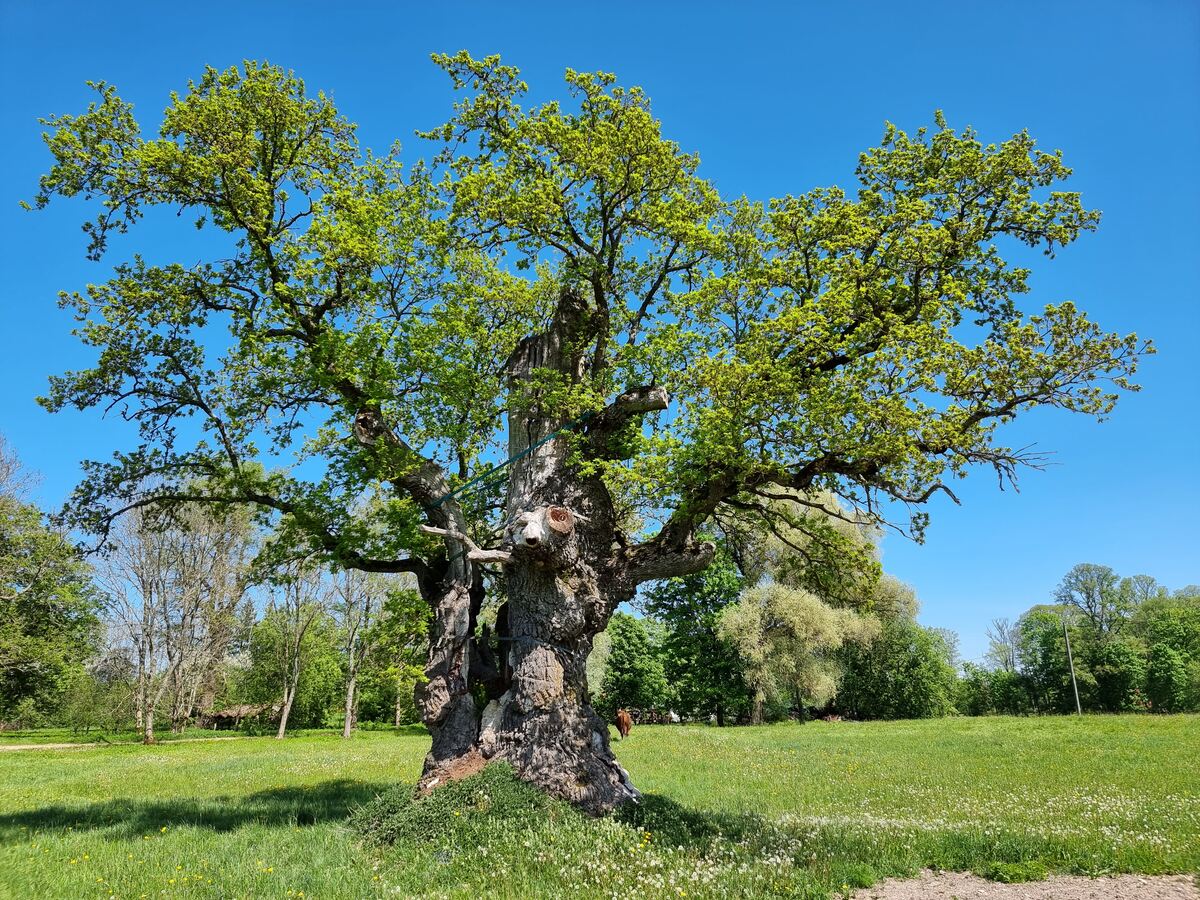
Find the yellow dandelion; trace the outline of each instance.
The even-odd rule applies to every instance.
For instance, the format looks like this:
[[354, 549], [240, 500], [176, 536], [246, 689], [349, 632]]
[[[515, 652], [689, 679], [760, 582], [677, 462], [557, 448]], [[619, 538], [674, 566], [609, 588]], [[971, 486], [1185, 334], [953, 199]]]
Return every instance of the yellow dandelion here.
[[168, 826], [164, 826], [160, 828], [160, 833], [164, 833], [168, 830]]

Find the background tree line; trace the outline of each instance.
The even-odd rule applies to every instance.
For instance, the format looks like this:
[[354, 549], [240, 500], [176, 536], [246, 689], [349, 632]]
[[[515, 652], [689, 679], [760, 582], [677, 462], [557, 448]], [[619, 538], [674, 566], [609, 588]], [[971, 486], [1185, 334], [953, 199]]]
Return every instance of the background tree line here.
[[858, 719], [922, 718], [949, 715], [1068, 713], [1076, 709], [1065, 640], [1070, 637], [1081, 708], [1088, 712], [1200, 711], [1200, 586], [1188, 586], [1173, 593], [1146, 574], [1122, 578], [1109, 567], [1085, 563], [1073, 567], [1053, 593], [1053, 603], [1034, 605], [1014, 623], [997, 618], [987, 630], [991, 645], [983, 664], [960, 661], [955, 633], [918, 624], [915, 592], [878, 567], [877, 533], [829, 498], [782, 497], [766, 516], [719, 521], [721, 550], [716, 563], [704, 573], [664, 582], [644, 595], [639, 616], [619, 614], [602, 637], [590, 677], [606, 713], [624, 706], [656, 721], [674, 715], [722, 724], [831, 714]]
[[1070, 638], [1080, 705], [1084, 711], [1101, 712], [1148, 711], [1175, 712], [1200, 710], [1200, 586], [1190, 585], [1172, 593], [1148, 574], [1123, 577], [1107, 566], [1083, 562], [1070, 570], [1053, 594], [1054, 603], [1034, 605], [1014, 621], [995, 619], [988, 631], [990, 646], [984, 665], [965, 664], [960, 692], [962, 711], [968, 714], [1046, 712], [1073, 712], [1075, 701], [1064, 633]]
[[912, 589], [881, 571], [877, 528], [830, 496], [780, 493], [764, 508], [716, 519], [717, 560], [700, 574], [664, 581], [645, 593], [637, 616], [619, 613], [609, 626], [589, 680], [598, 688], [598, 708], [610, 713], [623, 706], [652, 721], [675, 716], [724, 724], [834, 714], [863, 718], [900, 718], [944, 715], [955, 711], [957, 637], [916, 623], [917, 601]]
[[[639, 597], [637, 615], [619, 611], [594, 644], [587, 675], [598, 709], [610, 717], [622, 706], [644, 721], [709, 720], [718, 725], [833, 714], [856, 719], [1072, 712], [1075, 704], [1064, 636], [1070, 637], [1081, 706], [1091, 712], [1200, 710], [1200, 586], [1170, 592], [1149, 575], [1122, 578], [1109, 567], [1082, 563], [1068, 572], [1049, 603], [1033, 606], [1016, 621], [993, 620], [984, 664], [959, 663], [956, 634], [918, 624], [915, 592], [879, 567], [877, 530], [827, 495], [779, 494], [767, 508], [716, 519], [717, 561], [702, 573], [662, 581]], [[13, 455], [0, 445], [0, 723], [134, 731], [153, 742], [157, 730], [230, 724], [262, 729], [340, 725], [347, 737], [359, 721], [401, 724], [418, 720], [412, 692], [421, 674], [428, 608], [404, 577], [323, 570], [287, 556], [286, 546], [242, 509], [186, 506], [167, 512], [134, 511], [112, 531], [106, 552], [87, 561], [26, 497], [31, 480]], [[481, 613], [477, 628], [492, 627], [496, 609]]]
[[167, 512], [137, 510], [120, 519], [103, 553], [88, 558], [25, 497], [31, 480], [13, 454], [0, 446], [0, 723], [20, 727], [59, 725], [82, 730], [137, 731], [150, 743], [161, 728], [178, 733], [188, 726], [234, 724], [275, 729], [281, 737], [287, 728], [340, 724], [347, 736], [359, 720], [401, 724], [417, 720], [412, 691], [420, 675], [428, 610], [413, 586], [400, 577], [322, 569], [286, 555], [263, 525], [238, 507], [186, 506]]

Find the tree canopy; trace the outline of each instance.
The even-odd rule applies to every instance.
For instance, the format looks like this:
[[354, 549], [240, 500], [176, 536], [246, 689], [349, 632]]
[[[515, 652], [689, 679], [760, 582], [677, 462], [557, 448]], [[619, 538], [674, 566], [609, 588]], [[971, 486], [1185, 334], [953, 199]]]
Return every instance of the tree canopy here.
[[[402, 168], [398, 147], [378, 155], [359, 146], [354, 126], [292, 73], [260, 62], [206, 73], [172, 97], [156, 136], [146, 136], [114, 86], [96, 82], [97, 99], [85, 113], [46, 119], [52, 162], [34, 204], [81, 194], [99, 209], [86, 229], [93, 259], [155, 206], [182, 211], [230, 236], [226, 251], [198, 264], [121, 261], [112, 278], [62, 298], [81, 317], [80, 338], [99, 352], [95, 366], [53, 378], [46, 407], [113, 408], [140, 425], [141, 443], [92, 466], [71, 505], [75, 522], [101, 528], [116, 507], [191, 494], [202, 474], [209, 498], [249, 502], [281, 513], [286, 531], [343, 564], [404, 570], [432, 551], [415, 526], [451, 490], [489, 471], [503, 443], [502, 412], [520, 403], [553, 410], [550, 431], [576, 421], [582, 462], [602, 468], [630, 512], [668, 516], [656, 542], [680, 548], [722, 502], [779, 489], [825, 489], [872, 510], [881, 496], [920, 504], [974, 463], [995, 467], [1003, 480], [1034, 458], [1001, 443], [995, 427], [1031, 406], [1046, 405], [1104, 416], [1147, 345], [1103, 331], [1068, 301], [1029, 315], [1017, 304], [1031, 273], [1000, 255], [1004, 240], [1054, 252], [1097, 224], [1100, 216], [1058, 185], [1070, 174], [1059, 153], [1040, 150], [1025, 132], [992, 146], [936, 117], [936, 128], [909, 134], [889, 124], [881, 144], [860, 156], [856, 190], [825, 188], [765, 201], [724, 197], [698, 173], [699, 158], [665, 137], [645, 95], [603, 73], [567, 72], [570, 101], [521, 106], [527, 88], [515, 68], [462, 54], [435, 57], [462, 96], [450, 121], [426, 134], [442, 146], [429, 162]], [[572, 373], [550, 371], [514, 387], [504, 366], [523, 338], [549, 327], [565, 290], [573, 295]], [[652, 433], [627, 427], [632, 412], [667, 408]], [[320, 459], [321, 477], [308, 479], [278, 463]], [[497, 487], [486, 485], [466, 503], [482, 515]], [[386, 499], [367, 511], [352, 501], [376, 491]]]

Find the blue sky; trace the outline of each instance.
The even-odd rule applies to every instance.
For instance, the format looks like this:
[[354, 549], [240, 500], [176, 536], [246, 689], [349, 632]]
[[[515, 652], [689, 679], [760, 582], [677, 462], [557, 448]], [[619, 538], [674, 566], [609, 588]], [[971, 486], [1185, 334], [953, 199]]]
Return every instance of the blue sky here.
[[[1154, 338], [1160, 353], [1143, 368], [1143, 393], [1127, 396], [1104, 425], [1062, 413], [1036, 412], [1008, 429], [1008, 442], [1055, 452], [1050, 470], [1026, 474], [1019, 493], [997, 491], [994, 477], [982, 470], [958, 488], [962, 507], [937, 499], [926, 545], [887, 538], [884, 565], [919, 591], [923, 623], [957, 630], [967, 659], [983, 653], [986, 622], [1045, 600], [1064, 572], [1081, 560], [1109, 564], [1123, 574], [1150, 573], [1172, 588], [1200, 581], [1198, 528], [1200, 353], [1200, 3], [1179, 2], [747, 4], [683, 3], [526, 4], [211, 3], [195, 6], [0, 1], [0, 69], [5, 87], [0, 152], [0, 249], [6, 281], [4, 330], [0, 333], [0, 431], [42, 479], [38, 500], [59, 505], [79, 476], [78, 461], [124, 445], [124, 431], [92, 414], [46, 414], [32, 402], [50, 374], [89, 362], [70, 334], [70, 316], [55, 307], [55, 292], [104, 279], [111, 263], [136, 249], [125, 241], [101, 264], [85, 262], [80, 207], [64, 203], [38, 214], [21, 212], [47, 162], [36, 117], [81, 110], [90, 98], [84, 80], [108, 80], [134, 105], [144, 127], [152, 132], [169, 93], [210, 65], [225, 67], [249, 57], [294, 68], [312, 88], [330, 92], [368, 145], [383, 148], [399, 137], [414, 155], [426, 152], [411, 132], [444, 121], [452, 99], [446, 79], [427, 59], [432, 51], [499, 53], [522, 69], [538, 100], [560, 93], [563, 68], [612, 71], [647, 90], [668, 135], [701, 155], [703, 172], [726, 194], [764, 198], [835, 183], [850, 188], [857, 152], [878, 142], [886, 119], [913, 130], [944, 108], [951, 125], [973, 125], [985, 140], [999, 140], [1027, 127], [1045, 148], [1062, 148], [1086, 203], [1105, 212], [1100, 229], [1034, 270], [1030, 305], [1072, 299], [1108, 328]], [[134, 231], [140, 247], [170, 254], [165, 237]]]

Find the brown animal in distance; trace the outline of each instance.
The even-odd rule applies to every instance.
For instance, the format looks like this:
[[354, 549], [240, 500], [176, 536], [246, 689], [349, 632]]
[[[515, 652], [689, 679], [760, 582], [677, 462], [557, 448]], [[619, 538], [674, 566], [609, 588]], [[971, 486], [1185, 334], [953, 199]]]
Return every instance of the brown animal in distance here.
[[624, 709], [619, 709], [616, 715], [616, 726], [622, 740], [628, 737], [633, 725], [632, 719], [628, 711]]

